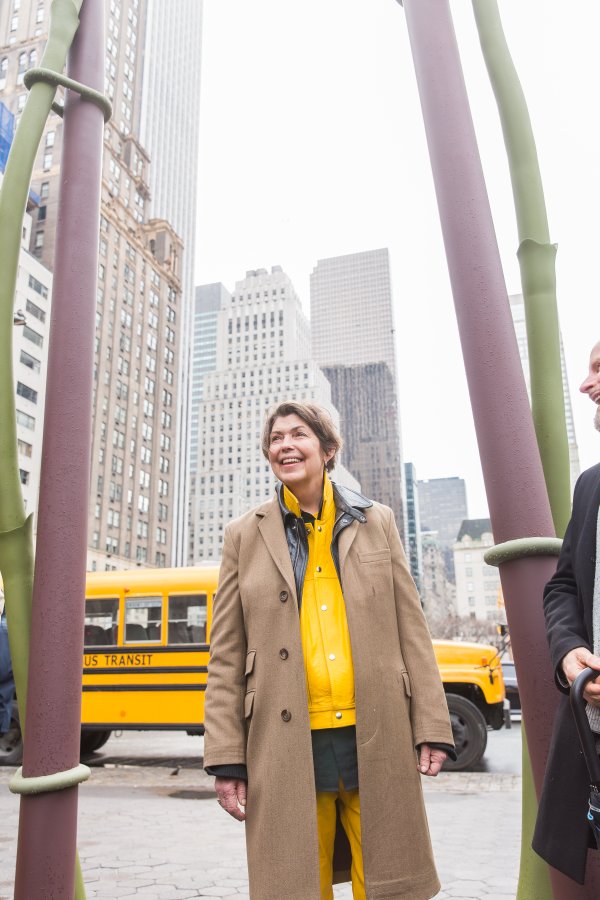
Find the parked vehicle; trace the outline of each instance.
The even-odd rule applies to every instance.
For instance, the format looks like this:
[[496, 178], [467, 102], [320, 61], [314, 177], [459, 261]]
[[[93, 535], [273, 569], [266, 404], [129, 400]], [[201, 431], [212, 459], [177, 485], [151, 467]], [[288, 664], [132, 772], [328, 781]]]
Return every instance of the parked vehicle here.
[[517, 680], [515, 664], [512, 660], [508, 660], [502, 659], [502, 669], [505, 685], [507, 699], [509, 700], [511, 713], [521, 713], [521, 704]]
[[486, 750], [488, 728], [495, 730], [510, 726], [510, 714], [506, 700], [502, 668], [496, 648], [490, 645], [464, 642], [434, 640], [433, 644], [447, 699], [458, 758], [456, 762], [448, 759], [444, 765], [445, 770], [456, 771], [473, 768], [482, 758]]
[[[85, 756], [103, 747], [113, 730], [179, 730], [202, 735], [213, 599], [218, 579], [218, 566], [161, 569], [139, 569], [87, 574], [83, 664], [81, 754]], [[504, 712], [504, 683], [496, 649], [490, 645], [434, 640], [434, 649], [446, 693], [458, 756], [457, 762], [447, 761], [445, 768], [452, 770], [471, 768], [479, 762], [486, 749], [488, 728], [499, 729], [506, 723]], [[0, 740], [0, 763], [18, 765], [22, 751], [17, 717], [10, 733]]]

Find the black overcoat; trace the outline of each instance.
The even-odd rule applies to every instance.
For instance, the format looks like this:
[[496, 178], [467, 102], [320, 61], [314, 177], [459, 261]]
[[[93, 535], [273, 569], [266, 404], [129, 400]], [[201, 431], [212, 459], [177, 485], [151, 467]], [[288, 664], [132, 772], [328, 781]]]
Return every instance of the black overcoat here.
[[561, 661], [570, 650], [583, 646], [593, 651], [593, 597], [596, 560], [596, 532], [600, 498], [600, 463], [581, 474], [575, 488], [572, 517], [566, 532], [556, 572], [544, 591], [544, 606], [552, 663], [554, 667], [556, 684], [562, 694], [556, 716], [533, 842], [533, 849], [554, 867], [579, 883], [584, 884], [587, 849], [596, 845], [586, 818], [589, 796], [589, 778], [569, 702], [568, 691], [559, 677]]

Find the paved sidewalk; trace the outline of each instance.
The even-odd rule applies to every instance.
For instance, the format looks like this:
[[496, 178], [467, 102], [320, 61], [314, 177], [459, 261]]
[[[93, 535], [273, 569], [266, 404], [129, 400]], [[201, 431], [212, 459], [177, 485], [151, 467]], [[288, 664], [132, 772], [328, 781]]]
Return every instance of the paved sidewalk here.
[[[92, 779], [80, 788], [79, 849], [89, 900], [113, 900], [129, 898], [164, 900], [205, 897], [240, 900], [248, 897], [243, 828], [220, 810], [212, 798], [212, 781], [199, 769], [140, 768], [127, 765], [94, 769]], [[515, 900], [520, 846], [520, 776], [502, 774], [443, 773], [435, 781], [425, 780], [425, 795], [437, 864], [443, 887], [437, 900]], [[0, 767], [0, 900], [12, 898], [18, 811], [18, 799], [5, 788], [14, 770]], [[349, 884], [335, 888], [335, 900], [352, 900]]]

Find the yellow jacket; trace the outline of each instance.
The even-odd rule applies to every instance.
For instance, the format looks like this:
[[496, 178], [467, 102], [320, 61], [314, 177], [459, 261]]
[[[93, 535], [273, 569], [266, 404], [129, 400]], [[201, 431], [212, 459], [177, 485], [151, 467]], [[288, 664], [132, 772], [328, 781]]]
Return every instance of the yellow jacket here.
[[[323, 502], [318, 518], [306, 524], [309, 553], [302, 594], [300, 624], [311, 729], [349, 726], [356, 723], [353, 661], [344, 598], [331, 552], [331, 546], [336, 513], [332, 485], [326, 473], [324, 480]], [[289, 510], [299, 517], [301, 513], [297, 498], [284, 486], [283, 499]]]

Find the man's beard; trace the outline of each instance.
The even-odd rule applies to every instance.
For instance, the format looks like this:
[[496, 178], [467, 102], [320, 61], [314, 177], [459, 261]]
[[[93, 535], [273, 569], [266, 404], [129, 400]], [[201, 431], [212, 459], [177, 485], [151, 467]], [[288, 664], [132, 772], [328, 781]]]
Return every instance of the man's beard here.
[[600, 431], [600, 405], [598, 405], [596, 411], [594, 419], [594, 426], [597, 431]]

